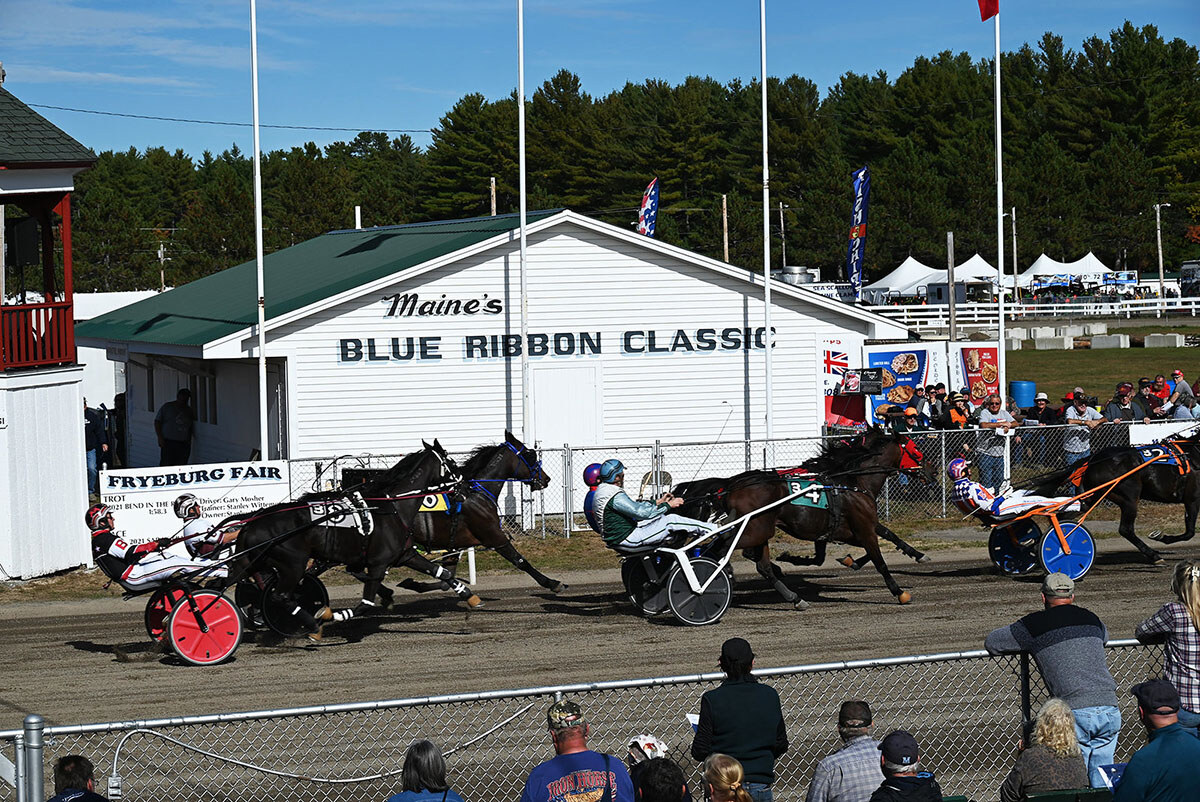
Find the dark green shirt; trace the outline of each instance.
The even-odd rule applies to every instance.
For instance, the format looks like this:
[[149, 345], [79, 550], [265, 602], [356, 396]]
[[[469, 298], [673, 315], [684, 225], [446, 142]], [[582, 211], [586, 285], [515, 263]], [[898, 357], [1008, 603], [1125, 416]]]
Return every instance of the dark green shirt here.
[[759, 683], [752, 676], [741, 679], [726, 679], [720, 686], [703, 694], [701, 699], [700, 718], [690, 752], [696, 760], [703, 760], [713, 753], [727, 754], [737, 759], [742, 764], [747, 782], [773, 784], [775, 759], [788, 750], [788, 741], [778, 693], [771, 687]]

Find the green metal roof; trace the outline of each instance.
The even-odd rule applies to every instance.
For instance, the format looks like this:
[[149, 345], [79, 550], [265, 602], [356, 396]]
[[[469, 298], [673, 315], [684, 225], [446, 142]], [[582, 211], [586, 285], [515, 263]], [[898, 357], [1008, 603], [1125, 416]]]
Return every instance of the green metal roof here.
[[[264, 257], [264, 278], [267, 321], [354, 288], [436, 259], [519, 227], [519, 215], [500, 215], [462, 220], [429, 222], [358, 230], [334, 231]], [[76, 325], [76, 337], [117, 341], [192, 346], [202, 346], [256, 324], [257, 279], [255, 261], [249, 261]], [[548, 217], [560, 210], [528, 212], [530, 223]]]
[[0, 165], [17, 166], [24, 164], [51, 164], [55, 163], [86, 164], [94, 163], [97, 159], [95, 153], [84, 146], [22, 102], [5, 89], [0, 88]]

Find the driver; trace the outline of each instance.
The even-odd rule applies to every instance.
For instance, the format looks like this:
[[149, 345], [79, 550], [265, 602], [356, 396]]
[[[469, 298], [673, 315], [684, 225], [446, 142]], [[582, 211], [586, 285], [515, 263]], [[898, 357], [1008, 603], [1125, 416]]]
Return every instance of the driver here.
[[[954, 503], [966, 513], [981, 512], [999, 517], [1013, 515], [1026, 512], [1036, 507], [1059, 503], [1071, 497], [1047, 497], [1033, 494], [1023, 490], [1014, 490], [1003, 495], [993, 495], [985, 486], [971, 480], [969, 476], [969, 463], [964, 458], [956, 458], [947, 465], [947, 474], [954, 481], [952, 495]], [[1065, 507], [1062, 511], [1078, 511], [1082, 505], [1077, 501]]]
[[599, 531], [606, 545], [617, 550], [637, 549], [662, 543], [674, 532], [680, 531], [695, 535], [713, 531], [715, 525], [666, 512], [683, 504], [684, 500], [665, 493], [655, 502], [635, 502], [623, 489], [625, 466], [618, 459], [609, 459], [602, 464], [599, 475], [600, 485], [596, 488], [592, 507]]
[[98, 558], [107, 555], [120, 562], [124, 567], [119, 577], [121, 581], [133, 589], [139, 590], [160, 584], [178, 572], [206, 569], [205, 578], [225, 578], [228, 573], [226, 566], [214, 566], [212, 562], [198, 558], [190, 558], [163, 551], [174, 542], [171, 538], [164, 538], [138, 545], [131, 545], [114, 533], [115, 524], [110, 508], [104, 504], [98, 503], [91, 506], [85, 514], [85, 522], [91, 531], [91, 538], [93, 557]]
[[186, 493], [174, 499], [173, 509], [176, 516], [184, 522], [180, 537], [192, 557], [209, 557], [224, 546], [231, 544], [236, 541], [240, 526], [236, 524], [229, 525], [219, 529], [210, 525], [207, 519], [203, 518], [199, 500], [194, 494]]

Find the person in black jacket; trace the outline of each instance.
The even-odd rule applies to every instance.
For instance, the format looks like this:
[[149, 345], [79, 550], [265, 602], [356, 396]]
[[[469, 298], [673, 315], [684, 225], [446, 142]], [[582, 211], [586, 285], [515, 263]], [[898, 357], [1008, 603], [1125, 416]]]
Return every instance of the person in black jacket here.
[[870, 796], [870, 802], [942, 802], [941, 789], [931, 773], [920, 771], [918, 743], [908, 731], [896, 730], [889, 734], [880, 744], [881, 764], [885, 778], [883, 784]]
[[57, 759], [53, 772], [55, 795], [47, 802], [107, 802], [104, 797], [95, 792], [94, 767], [90, 760], [80, 755], [68, 755]]
[[98, 410], [89, 408], [84, 398], [85, 443], [88, 489], [89, 495], [95, 495], [99, 493], [98, 478], [99, 463], [106, 461], [109, 449], [108, 434], [103, 414]]
[[774, 761], [786, 752], [789, 745], [778, 693], [773, 688], [759, 683], [751, 674], [754, 655], [748, 642], [741, 638], [731, 638], [723, 644], [718, 664], [728, 677], [719, 686], [702, 695], [698, 726], [691, 748], [692, 757], [701, 762], [711, 754], [720, 753], [736, 758], [744, 768], [746, 780], [744, 787], [754, 802], [773, 802]]

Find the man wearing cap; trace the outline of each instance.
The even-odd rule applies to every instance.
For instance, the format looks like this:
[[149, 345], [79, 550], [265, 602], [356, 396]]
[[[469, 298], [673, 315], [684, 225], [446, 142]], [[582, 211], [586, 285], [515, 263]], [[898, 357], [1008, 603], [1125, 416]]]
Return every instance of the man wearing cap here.
[[926, 396], [929, 403], [929, 407], [927, 413], [930, 427], [935, 427], [937, 423], [945, 414], [949, 406], [947, 400], [945, 386], [943, 383], [936, 385], [927, 385], [926, 390]]
[[1147, 377], [1141, 377], [1138, 382], [1139, 390], [1133, 401], [1137, 416], [1148, 422], [1153, 419], [1161, 419], [1166, 415], [1161, 410], [1163, 401], [1153, 393], [1153, 381]]
[[879, 742], [871, 736], [873, 718], [869, 704], [864, 701], [850, 700], [842, 703], [838, 718], [837, 730], [843, 744], [837, 751], [821, 760], [816, 767], [806, 798], [806, 802], [866, 802], [884, 780], [879, 761]]
[[1072, 404], [1064, 410], [1064, 420], [1068, 425], [1064, 439], [1064, 464], [1069, 467], [1090, 457], [1090, 441], [1091, 431], [1106, 421], [1095, 408], [1088, 405], [1088, 398], [1078, 387], [1072, 396]]
[[1104, 645], [1107, 639], [1107, 630], [1096, 614], [1074, 604], [1074, 581], [1064, 573], [1054, 572], [1044, 578], [1041, 588], [1044, 609], [1025, 616], [1014, 623], [992, 631], [985, 640], [985, 647], [990, 654], [1015, 654], [1027, 651], [1033, 658], [1051, 695], [1063, 699], [1071, 708], [1076, 720], [1075, 730], [1093, 788], [1104, 786], [1098, 767], [1113, 763], [1121, 717], [1117, 704], [1116, 684], [1107, 668]]
[[624, 764], [619, 758], [589, 750], [586, 744], [590, 731], [579, 705], [568, 700], [561, 700], [551, 705], [547, 713], [547, 723], [556, 756], [534, 768], [530, 773], [521, 796], [521, 802], [565, 802], [571, 799], [604, 799], [613, 802], [634, 802], [633, 787]]
[[1116, 385], [1114, 396], [1106, 406], [1104, 416], [1109, 421], [1131, 422], [1136, 419], [1136, 411], [1133, 406], [1131, 397], [1133, 392], [1133, 383], [1123, 381]]
[[955, 393], [949, 396], [948, 407], [940, 423], [940, 429], [966, 429], [969, 417], [969, 412], [966, 405], [966, 398], [961, 394]]
[[752, 675], [754, 655], [748, 641], [734, 637], [723, 643], [718, 664], [727, 676], [720, 686], [704, 693], [701, 699], [699, 720], [691, 749], [692, 757], [701, 762], [714, 753], [727, 754], [741, 762], [745, 773], [745, 788], [755, 802], [771, 802], [775, 760], [787, 751], [789, 744], [778, 694], [773, 688], [759, 683]]
[[1163, 406], [1163, 410], [1171, 414], [1174, 419], [1189, 419], [1193, 417], [1196, 400], [1192, 390], [1186, 381], [1181, 370], [1176, 369], [1171, 376], [1174, 383], [1174, 388]]
[[1136, 752], [1130, 760], [1114, 793], [1113, 802], [1194, 802], [1200, 793], [1200, 740], [1185, 730], [1178, 722], [1180, 698], [1174, 686], [1166, 679], [1154, 679], [1133, 686], [1131, 692], [1137, 700], [1139, 718], [1147, 729], [1148, 743]]
[[999, 489], [1004, 479], [1004, 464], [1005, 442], [1001, 434], [1007, 435], [1016, 425], [1015, 419], [1008, 411], [1002, 408], [1002, 399], [997, 393], [987, 397], [986, 403], [979, 415], [979, 427], [987, 431], [981, 434], [976, 451], [975, 462], [979, 470], [979, 482], [994, 492]]
[[910, 406], [905, 408], [902, 415], [893, 420], [891, 427], [894, 433], [901, 434], [909, 434], [924, 428], [921, 422], [921, 418], [916, 408]]
[[632, 551], [650, 548], [665, 541], [674, 531], [697, 535], [712, 531], [714, 525], [667, 512], [684, 504], [684, 500], [664, 492], [656, 502], [636, 502], [624, 491], [625, 467], [618, 459], [609, 459], [602, 464], [599, 476], [600, 483], [592, 500], [592, 510], [596, 525], [606, 545], [619, 551]]
[[918, 743], [908, 731], [896, 730], [885, 737], [878, 747], [880, 753], [879, 760], [885, 780], [870, 796], [870, 802], [942, 802], [942, 792], [931, 772], [920, 772]]
[[[1048, 395], [1044, 392], [1036, 393], [1034, 406], [1026, 409], [1024, 413], [1025, 426], [1043, 427], [1058, 424], [1058, 416], [1056, 410], [1049, 405]], [[1035, 432], [1024, 435], [1028, 456], [1031, 461], [1046, 465], [1046, 432]]]

